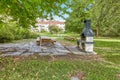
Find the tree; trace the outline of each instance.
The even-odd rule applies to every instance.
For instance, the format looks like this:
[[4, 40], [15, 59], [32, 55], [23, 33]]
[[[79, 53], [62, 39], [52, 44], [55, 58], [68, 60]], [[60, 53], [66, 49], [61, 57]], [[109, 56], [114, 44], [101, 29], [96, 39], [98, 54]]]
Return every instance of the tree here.
[[[66, 12], [67, 12], [68, 6], [68, 4], [72, 1], [66, 0], [0, 0], [0, 14], [6, 14], [12, 16], [14, 20], [19, 21], [19, 25], [23, 27], [27, 27], [31, 24], [34, 24], [35, 22], [35, 18], [40, 17], [47, 18], [48, 16], [52, 18], [53, 15], [59, 15], [59, 16]], [[65, 6], [63, 7], [62, 5], [64, 4]]]
[[92, 0], [87, 1], [89, 0], [73, 0], [72, 2], [71, 9], [72, 11], [69, 16], [66, 20], [66, 29], [67, 31], [78, 32], [79, 33], [83, 28], [83, 23], [84, 19], [89, 19], [90, 17], [89, 9], [90, 9], [94, 1]]
[[120, 23], [120, 16], [119, 18], [120, 14], [120, 8], [119, 10], [120, 6], [120, 1], [118, 0], [96, 0], [96, 1], [93, 8], [91, 10], [91, 16], [93, 23], [94, 28], [95, 26], [96, 32], [96, 36], [102, 35], [105, 36], [119, 36], [120, 34], [119, 35], [120, 29], [119, 25]]
[[91, 19], [92, 23], [92, 27], [96, 33], [96, 36], [120, 36], [120, 25], [119, 27], [120, 21], [120, 0], [88, 0], [90, 1], [84, 0], [72, 0], [72, 7], [71, 5], [72, 12], [71, 12], [69, 17], [66, 20], [66, 28], [68, 31], [79, 32], [83, 29], [83, 24], [82, 24], [84, 19]]

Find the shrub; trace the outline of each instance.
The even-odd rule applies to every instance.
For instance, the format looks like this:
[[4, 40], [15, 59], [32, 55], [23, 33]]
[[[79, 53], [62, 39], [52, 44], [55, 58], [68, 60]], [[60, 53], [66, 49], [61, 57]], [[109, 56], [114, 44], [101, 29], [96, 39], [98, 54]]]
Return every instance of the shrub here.
[[49, 32], [52, 33], [58, 33], [62, 32], [62, 29], [57, 26], [53, 25], [52, 25], [50, 26], [49, 27]]
[[[22, 39], [33, 38], [37, 37], [36, 33], [29, 31], [29, 29], [20, 27], [15, 24], [17, 23], [15, 23], [9, 22], [11, 23], [1, 24], [0, 23], [1, 28], [0, 26], [0, 43], [7, 42], [14, 40]], [[14, 25], [14, 26], [13, 27], [13, 25]]]
[[18, 25], [20, 24], [16, 21], [13, 21], [12, 17], [11, 19], [7, 17], [9, 17], [9, 16], [2, 14], [2, 16], [0, 18], [0, 43], [3, 42], [1, 43], [6, 42], [7, 42], [18, 39], [31, 38], [37, 37], [38, 36], [34, 33], [30, 31], [29, 30], [28, 28], [24, 28]]
[[0, 42], [7, 42], [15, 39], [14, 35], [9, 28], [9, 27], [3, 25], [2, 27], [1, 25], [0, 32]]
[[41, 33], [47, 33], [47, 31], [43, 29], [42, 28]]
[[17, 27], [17, 29], [14, 35], [16, 40], [18, 39], [22, 39], [35, 38], [38, 36], [35, 32], [32, 32], [28, 29], [27, 28]]

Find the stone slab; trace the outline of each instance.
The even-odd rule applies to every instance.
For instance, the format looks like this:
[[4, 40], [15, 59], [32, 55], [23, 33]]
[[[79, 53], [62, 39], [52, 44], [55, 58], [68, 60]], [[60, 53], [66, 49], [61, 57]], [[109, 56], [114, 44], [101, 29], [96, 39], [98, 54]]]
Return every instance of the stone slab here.
[[18, 55], [22, 54], [22, 52], [14, 52], [10, 54], [1, 54], [0, 56], [4, 57], [9, 56], [20, 56]]
[[81, 51], [77, 48], [76, 47], [76, 46], [65, 46], [71, 53], [76, 54], [84, 54], [86, 53]]
[[[14, 43], [0, 44], [0, 52], [4, 54], [1, 54], [0, 56], [18, 56], [18, 55], [22, 56], [26, 55], [24, 56], [36, 54], [41, 55], [65, 55], [69, 53], [78, 54], [86, 54], [86, 53], [81, 51], [77, 48], [74, 46], [64, 46], [58, 42], [54, 42], [54, 44], [50, 44], [52, 43], [48, 44], [42, 43], [41, 46], [37, 46], [35, 40], [34, 41], [24, 42], [18, 43]], [[95, 52], [91, 53], [94, 54], [94, 53]]]

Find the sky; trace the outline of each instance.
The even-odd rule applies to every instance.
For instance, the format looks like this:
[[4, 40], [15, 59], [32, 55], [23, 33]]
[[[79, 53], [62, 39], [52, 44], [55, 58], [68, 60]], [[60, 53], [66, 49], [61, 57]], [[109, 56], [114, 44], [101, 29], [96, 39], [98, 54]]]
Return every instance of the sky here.
[[[53, 16], [54, 20], [65, 21], [64, 19], [58, 16]], [[84, 10], [84, 11], [88, 11], [93, 5], [94, 4], [89, 4]], [[62, 15], [65, 17], [63, 18], [66, 18], [70, 16], [67, 14]], [[66, 11], [72, 12], [71, 8], [67, 8], [69, 9]], [[64, 9], [65, 5], [64, 4], [60, 6], [62, 6]]]
[[[65, 21], [64, 19], [58, 16], [53, 16], [54, 20]], [[70, 16], [67, 14], [62, 15], [65, 17], [63, 18], [66, 18]], [[69, 12], [73, 12], [72, 11], [69, 7], [67, 11]], [[63, 4], [60, 6], [64, 8], [66, 6]]]
[[[64, 19], [58, 16], [53, 16], [54, 20], [65, 21]], [[66, 14], [62, 15], [66, 18], [70, 16]]]

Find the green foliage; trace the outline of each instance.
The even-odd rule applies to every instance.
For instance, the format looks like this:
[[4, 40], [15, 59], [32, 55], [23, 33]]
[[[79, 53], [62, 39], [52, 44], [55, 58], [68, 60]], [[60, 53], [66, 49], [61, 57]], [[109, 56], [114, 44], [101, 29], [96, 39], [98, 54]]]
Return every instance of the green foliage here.
[[58, 33], [62, 32], [62, 29], [57, 26], [53, 25], [52, 25], [48, 27], [50, 28], [49, 29], [50, 33]]
[[[89, 4], [92, 4], [93, 2], [93, 0], [88, 0], [90, 1], [86, 0], [72, 0], [72, 5], [71, 6], [72, 12], [70, 14], [70, 18], [69, 16], [66, 20], [66, 24], [65, 22], [66, 26], [65, 27], [67, 31], [80, 33], [82, 31], [83, 27], [83, 23], [84, 19], [89, 19], [90, 17], [90, 15], [89, 10], [86, 8], [88, 8]], [[88, 10], [89, 11], [85, 11], [87, 10]]]
[[3, 28], [3, 25], [0, 29], [0, 42], [4, 42], [12, 40], [14, 40], [14, 36], [10, 30], [6, 27], [4, 26]]
[[18, 39], [32, 38], [37, 36], [36, 33], [30, 32], [31, 31], [27, 28], [24, 28], [18, 25], [19, 24], [18, 21], [13, 21], [12, 17], [8, 16], [4, 14], [5, 15], [0, 16], [0, 43], [3, 42], [7, 42]]
[[41, 32], [42, 33], [48, 33], [46, 30], [42, 29]]
[[[9, 22], [11, 23], [4, 23], [0, 24], [1, 25], [0, 30], [0, 42], [7, 42], [15, 39], [15, 35], [14, 34], [16, 31], [15, 27], [16, 27], [15, 23], [13, 22]], [[14, 26], [13, 27], [13, 25], [14, 25]]]
[[[12, 27], [7, 26], [9, 27], [6, 26], [1, 28], [0, 29], [0, 42], [7, 42], [18, 39], [22, 39], [29, 38], [36, 37], [34, 33], [31, 33], [29, 30], [25, 29], [27, 30], [23, 29], [20, 29], [16, 27], [17, 28], [14, 27], [13, 29], [9, 29]], [[19, 30], [18, 31], [18, 29], [19, 29]], [[12, 31], [11, 32], [11, 30], [12, 30]], [[15, 30], [16, 30], [16, 31], [15, 32]]]
[[53, 16], [54, 15], [58, 15], [58, 16], [62, 15], [64, 14], [62, 13], [67, 11], [67, 8], [64, 8], [61, 6], [62, 4], [66, 5], [65, 7], [67, 7], [67, 4], [71, 3], [70, 2], [69, 0], [51, 0], [53, 1], [49, 0], [8, 0], [10, 1], [6, 0], [0, 0], [0, 14], [8, 14], [6, 15], [12, 16], [15, 21], [19, 21], [19, 26], [25, 27], [29, 27], [30, 23], [31, 25], [35, 23], [35, 20], [37, 17], [46, 18], [49, 16], [51, 19]]
[[[66, 13], [67, 12], [67, 7], [68, 7], [68, 5], [70, 2], [69, 0], [58, 0], [57, 2], [56, 0], [51, 1], [51, 0], [0, 0], [0, 26], [3, 26], [0, 29], [1, 30], [1, 33], [0, 33], [0, 38], [1, 39], [0, 42], [6, 42], [6, 41], [9, 41], [15, 39], [29, 38], [29, 37], [33, 37], [34, 34], [29, 31], [27, 28], [30, 27], [30, 25], [34, 25], [35, 22], [35, 20], [37, 17], [41, 17], [41, 18], [48, 18], [49, 17], [49, 19], [52, 19], [53, 18], [53, 15], [58, 15], [58, 16], [62, 16], [64, 12]], [[8, 16], [12, 18], [12, 21], [11, 22], [13, 21], [13, 22], [15, 21], [16, 22], [17, 22], [15, 25], [10, 26], [8, 24], [11, 24], [11, 23], [8, 23], [9, 22], [9, 19]], [[64, 4], [65, 5], [65, 7], [62, 6], [60, 6]], [[5, 18], [5, 20], [8, 20], [4, 22], [4, 18]], [[7, 16], [7, 17], [4, 17], [4, 16]], [[5, 23], [7, 22], [8, 24]], [[2, 17], [1, 17], [2, 16]], [[4, 26], [4, 27], [3, 27]]]
[[119, 19], [120, 13], [119, 15], [120, 9], [119, 11], [120, 5], [119, 6], [120, 2], [119, 0], [103, 0], [105, 1], [101, 0], [97, 0], [92, 8], [90, 12], [91, 13], [92, 23], [92, 24], [95, 28], [98, 33], [97, 35], [108, 36], [120, 36], [120, 26], [119, 28], [120, 21], [120, 17]]
[[0, 43], [3, 42], [7, 42], [18, 39], [22, 39], [36, 37], [37, 35], [36, 34], [31, 32], [27, 29], [20, 27], [19, 28], [16, 24], [16, 22], [8, 22], [10, 23], [1, 24], [0, 31]]
[[21, 28], [17, 28], [17, 30], [15, 34], [13, 35], [15, 35], [15, 39], [23, 39], [32, 38], [36, 38], [37, 36], [37, 34], [33, 32], [29, 32], [31, 31], [25, 28], [19, 27]]
[[93, 0], [72, 0], [72, 4], [71, 6], [72, 12], [70, 13], [70, 17], [66, 19], [66, 30], [76, 32], [81, 32], [81, 31], [83, 28], [83, 20], [86, 19], [91, 19], [92, 23], [92, 28], [96, 34], [96, 36], [117, 36], [115, 37], [120, 36], [120, 26], [119, 28], [120, 21], [120, 17], [119, 19], [120, 13], [119, 15], [120, 9], [119, 10], [120, 6], [120, 0]]

